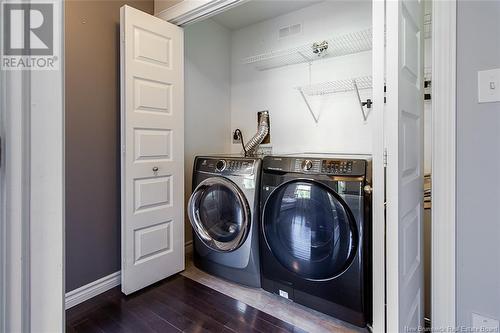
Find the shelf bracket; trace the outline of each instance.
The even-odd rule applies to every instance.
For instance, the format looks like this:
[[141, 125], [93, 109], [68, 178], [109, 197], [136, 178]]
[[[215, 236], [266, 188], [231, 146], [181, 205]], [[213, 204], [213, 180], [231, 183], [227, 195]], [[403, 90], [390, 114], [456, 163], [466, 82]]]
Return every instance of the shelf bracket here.
[[[370, 110], [373, 103], [371, 99], [367, 99], [366, 103], [362, 101], [360, 96], [358, 87], [356, 81], [357, 80], [353, 80], [353, 86], [357, 96], [361, 110], [363, 118], [365, 122], [367, 121]], [[368, 110], [368, 111], [365, 112], [365, 105]]]
[[319, 122], [319, 116], [316, 116], [311, 107], [302, 89], [303, 88], [297, 88], [305, 103], [316, 124]]

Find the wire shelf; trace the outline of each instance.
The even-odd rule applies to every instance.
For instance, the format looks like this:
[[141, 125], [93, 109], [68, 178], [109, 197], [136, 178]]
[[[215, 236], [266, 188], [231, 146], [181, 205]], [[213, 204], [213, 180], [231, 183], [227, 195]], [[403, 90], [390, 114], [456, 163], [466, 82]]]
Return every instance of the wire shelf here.
[[254, 65], [256, 69], [261, 71], [301, 63], [310, 63], [318, 60], [335, 57], [367, 51], [372, 49], [372, 28], [354, 32], [339, 36], [326, 40], [328, 43], [328, 49], [323, 52], [315, 52], [314, 44], [307, 44], [288, 49], [272, 51], [248, 57], [242, 60], [242, 64]]
[[368, 89], [372, 88], [372, 76], [365, 76], [356, 78], [332, 81], [319, 83], [305, 86], [297, 87], [298, 90], [309, 96], [327, 95], [328, 94], [346, 92], [355, 90], [354, 81], [356, 82], [357, 87], [359, 90]]
[[319, 116], [314, 111], [311, 104], [309, 103], [308, 96], [319, 96], [336, 93], [355, 91], [362, 115], [364, 121], [367, 121], [370, 111], [372, 103], [372, 99], [367, 99], [366, 101], [362, 101], [359, 90], [368, 89], [372, 88], [372, 76], [365, 76], [356, 78], [326, 82], [298, 87], [296, 88], [299, 92], [306, 106], [314, 120], [317, 124], [319, 121]]

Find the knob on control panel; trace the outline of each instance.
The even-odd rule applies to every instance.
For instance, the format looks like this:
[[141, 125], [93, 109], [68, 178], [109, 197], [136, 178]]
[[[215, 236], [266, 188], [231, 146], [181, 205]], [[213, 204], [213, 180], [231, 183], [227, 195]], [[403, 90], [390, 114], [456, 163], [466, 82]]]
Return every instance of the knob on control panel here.
[[304, 160], [302, 163], [302, 168], [305, 172], [306, 171], [310, 170], [313, 166], [313, 164], [311, 160]]
[[219, 160], [216, 164], [216, 170], [220, 172], [224, 170], [226, 167], [226, 161], [224, 160]]

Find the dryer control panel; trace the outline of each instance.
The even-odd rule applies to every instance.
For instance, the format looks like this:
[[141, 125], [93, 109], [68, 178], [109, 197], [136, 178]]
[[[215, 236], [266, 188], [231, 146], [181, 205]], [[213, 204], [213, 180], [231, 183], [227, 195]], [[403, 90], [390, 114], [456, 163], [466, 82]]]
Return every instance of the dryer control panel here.
[[195, 171], [199, 171], [216, 174], [227, 175], [250, 175], [254, 173], [255, 159], [237, 158], [209, 158], [199, 157], [196, 161], [195, 167]]
[[355, 165], [355, 162], [350, 160], [345, 161], [331, 160], [323, 160], [322, 163], [322, 173], [327, 174], [351, 174], [353, 170], [353, 166]]
[[366, 174], [367, 160], [357, 159], [322, 158], [295, 157], [281, 156], [268, 156], [264, 158], [263, 167], [266, 170], [271, 170], [285, 172], [290, 172], [308, 174], [317, 174], [341, 176], [363, 176]]

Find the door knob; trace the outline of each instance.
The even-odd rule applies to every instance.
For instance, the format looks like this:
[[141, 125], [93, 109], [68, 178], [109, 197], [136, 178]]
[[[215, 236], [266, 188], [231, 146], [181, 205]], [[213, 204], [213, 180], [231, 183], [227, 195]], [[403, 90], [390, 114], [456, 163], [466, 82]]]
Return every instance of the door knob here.
[[158, 172], [159, 168], [156, 166], [152, 168], [153, 173], [154, 172]]

